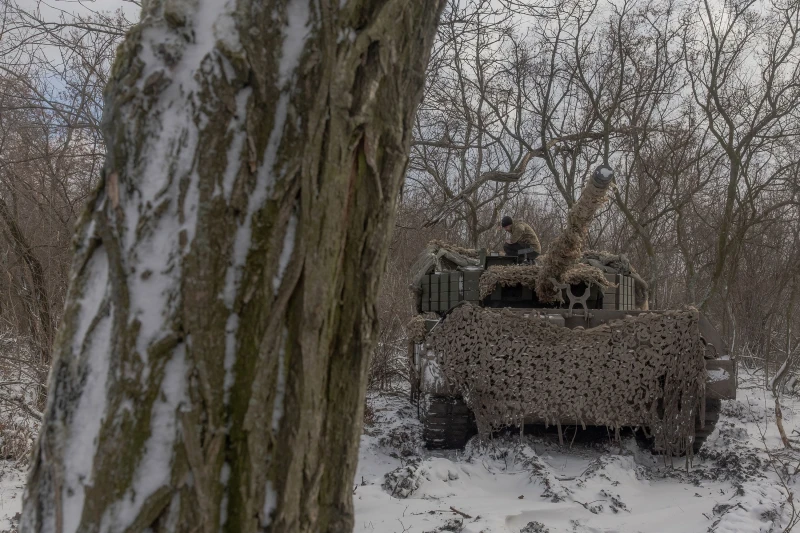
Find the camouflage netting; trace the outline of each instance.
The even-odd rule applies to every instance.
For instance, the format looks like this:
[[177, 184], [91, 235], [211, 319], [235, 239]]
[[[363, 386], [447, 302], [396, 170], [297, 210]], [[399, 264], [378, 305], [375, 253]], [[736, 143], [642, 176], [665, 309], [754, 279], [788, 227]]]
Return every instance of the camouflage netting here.
[[479, 251], [475, 249], [471, 249], [458, 246], [439, 240], [433, 239], [428, 244], [429, 247], [434, 247], [438, 249], [444, 249], [462, 256], [475, 259], [479, 258]]
[[558, 327], [536, 317], [527, 318], [509, 310], [497, 311], [462, 303], [427, 335], [426, 344], [435, 351], [440, 369], [457, 392], [461, 393], [475, 414], [480, 434], [484, 436], [501, 427], [518, 424], [523, 417], [543, 421], [548, 424], [573, 422], [577, 424], [604, 425], [609, 427], [638, 426], [650, 429], [658, 449], [670, 454], [691, 452], [688, 438], [694, 436], [696, 408], [702, 408], [705, 386], [704, 346], [698, 329], [699, 313], [694, 309], [642, 314], [586, 330]]
[[407, 336], [409, 340], [415, 343], [422, 343], [427, 333], [424, 315], [414, 315], [407, 324]]
[[[634, 279], [636, 307], [643, 310], [648, 309], [648, 285], [638, 274], [624, 254], [615, 254], [599, 251], [583, 251], [577, 261], [568, 265], [564, 273], [559, 276], [559, 281], [569, 284], [584, 282], [590, 285], [605, 287], [613, 285], [605, 279], [604, 273], [616, 273], [628, 275]], [[453, 245], [437, 240], [431, 240], [411, 268], [412, 288], [419, 293], [422, 276], [435, 271], [454, 271], [461, 267], [478, 266], [479, 251]], [[481, 298], [485, 298], [497, 285], [508, 286], [519, 284], [536, 290], [539, 273], [550, 261], [547, 257], [551, 251], [539, 258], [535, 265], [497, 266], [490, 267], [482, 276], [480, 286]], [[537, 291], [540, 301], [553, 301], [558, 299], [558, 295], [542, 297]]]
[[[497, 286], [510, 286], [521, 285], [535, 290], [537, 279], [541, 266], [533, 263], [533, 265], [497, 265], [489, 267], [480, 277], [480, 298], [483, 299], [493, 292]], [[577, 284], [583, 282], [587, 284], [602, 287], [607, 287], [611, 285], [607, 280], [602, 270], [589, 264], [577, 263], [569, 267], [563, 276], [563, 281], [568, 284]]]
[[427, 245], [411, 268], [411, 289], [419, 292], [422, 279], [425, 275], [435, 271], [455, 271], [460, 267], [475, 266], [479, 264], [477, 251], [446, 244], [438, 240], [433, 240]]
[[590, 223], [595, 213], [606, 200], [606, 188], [598, 187], [593, 180], [589, 180], [583, 190], [580, 198], [572, 207], [569, 212], [565, 229], [551, 245], [541, 262], [542, 266], [537, 279], [536, 292], [540, 301], [547, 302], [553, 302], [559, 300], [559, 291], [552, 285], [553, 278], [561, 284], [565, 281], [563, 277], [569, 268], [580, 259], [582, 247], [587, 235]]
[[637, 309], [647, 310], [649, 306], [648, 302], [649, 298], [649, 289], [648, 285], [641, 277], [632, 266], [626, 255], [622, 254], [612, 254], [607, 252], [590, 250], [583, 252], [580, 262], [586, 264], [596, 267], [605, 272], [610, 273], [617, 273], [627, 275], [633, 277], [635, 288], [635, 302]]

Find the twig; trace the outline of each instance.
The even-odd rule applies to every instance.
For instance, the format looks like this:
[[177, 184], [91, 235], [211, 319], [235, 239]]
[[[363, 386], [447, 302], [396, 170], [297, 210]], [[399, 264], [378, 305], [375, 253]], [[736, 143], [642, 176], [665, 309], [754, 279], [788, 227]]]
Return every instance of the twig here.
[[576, 476], [568, 477], [560, 477], [556, 476], [556, 479], [560, 481], [572, 481], [581, 478], [590, 469], [592, 465], [590, 465], [580, 474]]
[[455, 514], [456, 513], [467, 519], [471, 519], [473, 517], [469, 515], [456, 509], [452, 506], [450, 508], [451, 512], [452, 510]]
[[600, 500], [596, 500], [586, 503], [581, 502], [577, 500], [573, 500], [577, 503], [583, 506], [585, 509], [590, 510], [589, 506], [593, 503], [600, 502], [604, 502], [607, 500], [602, 499]]
[[[514, 183], [520, 180], [527, 169], [529, 163], [532, 159], [545, 157], [547, 153], [561, 143], [581, 141], [603, 140], [608, 134], [621, 135], [628, 135], [641, 129], [636, 127], [620, 127], [605, 131], [585, 131], [553, 138], [545, 144], [525, 154], [515, 168], [508, 171], [493, 171], [483, 172], [477, 180], [446, 202], [437, 212], [434, 216], [422, 225], [427, 228], [439, 224], [475, 191], [488, 182]], [[440, 143], [435, 145], [451, 148], [456, 148]]]
[[775, 406], [776, 424], [779, 430], [780, 436], [785, 448], [792, 449], [791, 443], [786, 434], [782, 422], [783, 418], [779, 400], [776, 396], [775, 401]]
[[787, 357], [783, 364], [773, 378], [771, 383], [771, 387], [775, 403], [775, 410], [776, 422], [782, 442], [786, 449], [793, 449], [784, 429], [782, 413], [779, 398], [780, 394], [779, 393], [778, 387], [783, 377], [790, 367], [792, 362], [790, 357]]
[[10, 403], [15, 404], [21, 408], [29, 415], [34, 418], [38, 421], [41, 422], [43, 418], [43, 414], [37, 410], [36, 410], [27, 404], [22, 397], [13, 397], [0, 393], [0, 401], [4, 401]]
[[789, 487], [789, 483], [792, 479], [785, 479], [776, 465], [779, 462], [784, 471], [788, 472], [786, 465], [770, 450], [766, 440], [766, 424], [763, 431], [758, 422], [756, 426], [759, 432], [764, 450], [768, 457], [768, 463], [774, 472], [787, 495], [786, 503], [790, 506], [790, 515], [788, 524], [782, 533], [789, 533], [800, 521], [800, 516], [794, 502], [793, 493]]

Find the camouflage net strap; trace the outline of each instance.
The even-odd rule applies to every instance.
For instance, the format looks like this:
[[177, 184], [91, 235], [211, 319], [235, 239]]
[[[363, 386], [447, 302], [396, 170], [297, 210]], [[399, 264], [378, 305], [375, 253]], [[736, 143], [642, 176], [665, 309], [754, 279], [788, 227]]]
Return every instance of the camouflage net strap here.
[[[493, 292], [497, 286], [503, 287], [521, 285], [535, 290], [537, 285], [537, 278], [541, 269], [540, 265], [496, 265], [488, 268], [481, 276], [479, 284], [481, 300], [485, 298]], [[580, 263], [570, 266], [563, 276], [563, 282], [567, 284], [577, 284], [583, 282], [590, 286], [607, 287], [613, 285], [607, 281], [602, 270], [596, 267]]]
[[494, 430], [507, 425], [518, 425], [524, 417], [549, 424], [570, 422], [611, 427], [638, 426], [649, 428], [657, 448], [669, 454], [691, 452], [689, 438], [694, 435], [696, 415], [705, 391], [704, 347], [698, 329], [699, 313], [694, 309], [642, 314], [586, 330], [557, 327], [540, 318], [528, 318], [508, 310], [495, 311], [466, 304], [456, 308], [427, 335], [426, 344], [435, 351], [440, 368], [455, 390], [461, 393], [475, 414], [480, 434], [486, 438]]
[[580, 261], [587, 264], [597, 267], [605, 272], [622, 274], [630, 276], [634, 279], [635, 289], [635, 303], [637, 309], [647, 310], [649, 307], [649, 289], [648, 285], [631, 264], [630, 261], [625, 254], [613, 254], [605, 251], [585, 250], [582, 254]]

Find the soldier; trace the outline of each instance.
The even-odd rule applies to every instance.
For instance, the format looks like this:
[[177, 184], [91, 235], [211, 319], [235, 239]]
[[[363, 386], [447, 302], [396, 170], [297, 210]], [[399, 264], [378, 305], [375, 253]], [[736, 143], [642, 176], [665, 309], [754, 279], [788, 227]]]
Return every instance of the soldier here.
[[507, 256], [517, 256], [520, 249], [531, 248], [535, 251], [530, 255], [534, 258], [541, 253], [541, 246], [538, 237], [533, 229], [528, 225], [523, 222], [514, 222], [510, 216], [504, 216], [501, 221], [501, 225], [504, 230], [509, 233], [504, 244], [504, 251]]

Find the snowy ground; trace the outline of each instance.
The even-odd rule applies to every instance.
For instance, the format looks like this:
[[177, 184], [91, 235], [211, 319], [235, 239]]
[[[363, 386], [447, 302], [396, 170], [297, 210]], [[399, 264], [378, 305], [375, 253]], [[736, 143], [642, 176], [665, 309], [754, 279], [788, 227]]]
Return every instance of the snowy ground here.
[[[577, 444], [563, 449], [550, 439], [510, 438], [481, 449], [474, 441], [461, 452], [432, 452], [422, 449], [416, 409], [403, 395], [369, 396], [375, 417], [361, 439], [360, 460], [354, 486], [356, 532], [397, 533], [451, 532], [474, 533], [562, 533], [628, 533], [785, 532], [792, 516], [786, 490], [796, 490], [789, 477], [800, 464], [800, 456], [784, 451], [778, 436], [770, 396], [754, 385], [743, 384], [737, 400], [724, 403], [723, 415], [716, 429], [688, 472], [684, 459], [676, 459], [667, 467], [663, 458], [640, 450], [631, 438], [620, 445], [606, 442]], [[25, 474], [8, 462], [0, 462], [0, 533], [11, 531], [20, 508]], [[800, 400], [786, 399], [782, 402], [786, 433], [800, 427]]]
[[22, 492], [24, 487], [25, 479], [24, 473], [17, 468], [10, 462], [0, 461], [0, 533], [6, 533], [12, 531], [12, 520], [15, 524], [22, 506]]
[[[640, 450], [632, 437], [618, 445], [609, 442], [575, 445], [563, 449], [549, 440], [511, 438], [480, 449], [474, 440], [463, 452], [429, 452], [421, 449], [416, 411], [402, 396], [370, 397], [376, 420], [362, 438], [359, 464], [354, 491], [357, 532], [425, 532], [460, 531], [465, 533], [658, 532], [680, 533], [785, 531], [791, 519], [791, 509], [787, 503], [787, 488], [795, 490], [781, 469], [781, 462], [793, 473], [800, 462], [800, 456], [784, 453], [774, 422], [772, 401], [760, 388], [741, 389], [737, 401], [725, 402], [721, 421], [687, 472], [685, 459], [676, 459], [667, 467], [663, 458]], [[788, 399], [783, 402], [784, 423], [788, 434], [800, 423], [800, 402]]]

